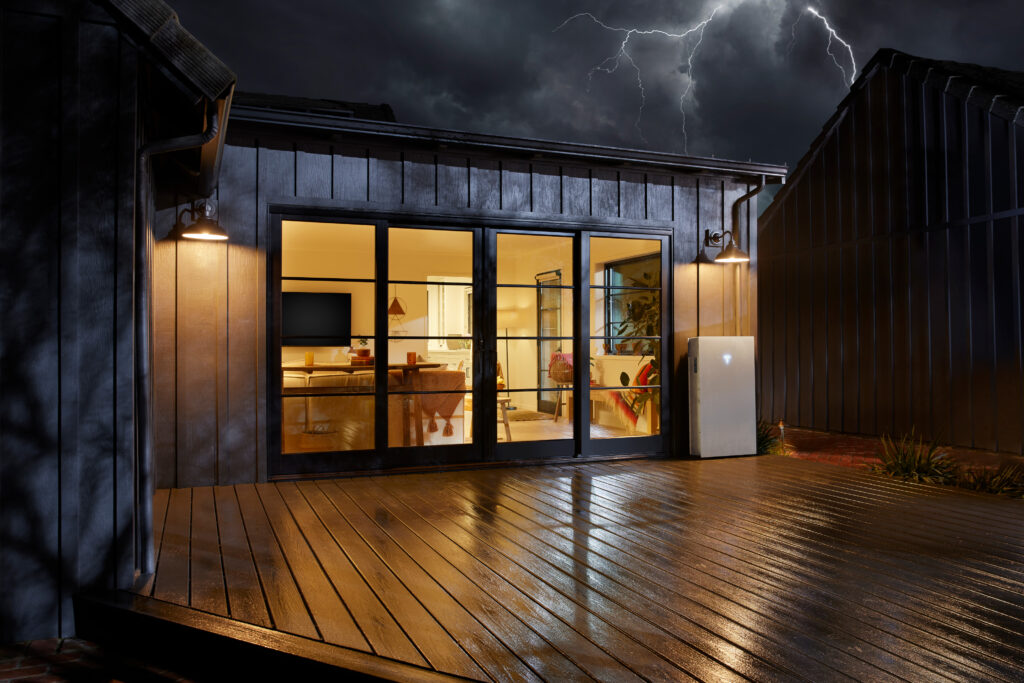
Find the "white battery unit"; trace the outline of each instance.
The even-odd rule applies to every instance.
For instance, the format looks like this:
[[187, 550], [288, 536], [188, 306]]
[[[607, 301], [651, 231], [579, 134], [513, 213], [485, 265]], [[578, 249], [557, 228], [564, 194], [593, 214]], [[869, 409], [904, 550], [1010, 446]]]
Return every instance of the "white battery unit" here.
[[689, 410], [690, 414], [690, 454], [704, 458], [756, 454], [756, 430], [754, 340], [752, 336], [700, 336], [688, 339]]

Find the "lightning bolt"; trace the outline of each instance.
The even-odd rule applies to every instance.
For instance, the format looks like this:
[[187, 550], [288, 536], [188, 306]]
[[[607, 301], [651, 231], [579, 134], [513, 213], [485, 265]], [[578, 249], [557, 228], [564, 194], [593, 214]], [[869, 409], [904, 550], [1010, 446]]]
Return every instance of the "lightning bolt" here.
[[802, 12], [796, 16], [798, 17], [794, 22], [791, 28], [791, 40], [788, 45], [786, 52], [787, 59], [790, 56], [795, 45], [796, 41], [796, 31], [801, 19], [801, 18], [806, 14]]
[[704, 30], [723, 6], [716, 6], [709, 16], [694, 26], [680, 33], [673, 33], [660, 29], [625, 28], [609, 26], [589, 12], [578, 13], [568, 18], [552, 31], [556, 32], [578, 18], [588, 18], [603, 29], [624, 34], [617, 52], [592, 67], [588, 73], [588, 93], [595, 72], [600, 71], [610, 75], [616, 71], [624, 59], [635, 70], [640, 99], [640, 104], [634, 126], [644, 143], [648, 143], [642, 129], [641, 122], [646, 102], [646, 93], [641, 70], [628, 51], [629, 42], [633, 36], [659, 35], [668, 38], [683, 41], [690, 36], [696, 34], [697, 38], [687, 54], [687, 83], [679, 101], [679, 107], [682, 117], [682, 128], [684, 153], [688, 153], [685, 104], [688, 96], [692, 93], [695, 82], [693, 75], [693, 63], [694, 57], [703, 40]]
[[[852, 69], [849, 79], [850, 86], [854, 83], [857, 71], [854, 55], [851, 45], [838, 36], [837, 32], [832, 28], [827, 19], [812, 7], [807, 7], [807, 11], [822, 21], [829, 34], [829, 40], [826, 50], [834, 63], [842, 72], [845, 84], [847, 78], [845, 68], [841, 65], [836, 55], [832, 50], [833, 41], [837, 41], [845, 47], [849, 55]], [[795, 22], [793, 31], [795, 37]]]

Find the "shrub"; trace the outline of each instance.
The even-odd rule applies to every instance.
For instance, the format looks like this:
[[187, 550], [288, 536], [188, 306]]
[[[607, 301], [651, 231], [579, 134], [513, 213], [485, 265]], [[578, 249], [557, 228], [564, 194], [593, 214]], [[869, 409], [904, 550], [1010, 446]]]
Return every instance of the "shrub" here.
[[1014, 496], [1024, 496], [1024, 467], [1015, 463], [1006, 463], [996, 469], [980, 468], [964, 469], [958, 474], [956, 484], [960, 487], [976, 491]]
[[889, 476], [907, 481], [948, 484], [956, 479], [957, 465], [948, 458], [947, 454], [939, 452], [935, 442], [927, 443], [922, 438], [918, 440], [913, 430], [896, 441], [887, 435], [882, 435], [879, 456], [881, 463], [872, 466], [872, 470]]
[[760, 420], [757, 423], [756, 444], [757, 454], [762, 454], [785, 455], [787, 451], [786, 446], [780, 435], [776, 433], [774, 425], [766, 421]]

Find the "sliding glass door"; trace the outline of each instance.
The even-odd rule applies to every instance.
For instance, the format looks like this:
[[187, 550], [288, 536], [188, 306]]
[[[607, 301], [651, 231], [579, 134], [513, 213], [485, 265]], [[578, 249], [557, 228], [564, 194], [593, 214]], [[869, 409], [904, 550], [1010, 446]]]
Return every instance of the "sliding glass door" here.
[[571, 235], [494, 230], [486, 241], [495, 258], [494, 279], [486, 284], [494, 312], [493, 335], [481, 340], [488, 351], [493, 343], [498, 373], [493, 458], [500, 461], [612, 454], [663, 452], [662, 423], [664, 409], [661, 364], [666, 351], [662, 325], [667, 310], [664, 298], [667, 237], [604, 235], [584, 232]]
[[[574, 237], [570, 235], [495, 232], [488, 242], [494, 250], [496, 266], [489, 293], [494, 297], [494, 321], [492, 330], [496, 359], [496, 459], [502, 460], [544, 457], [571, 457], [575, 447], [575, 346]], [[514, 449], [510, 444], [522, 444]]]
[[271, 261], [270, 364], [275, 369], [270, 387], [271, 475], [336, 472], [472, 462], [559, 459], [611, 453], [633, 454], [663, 452], [664, 384], [660, 367], [667, 348], [663, 331], [668, 237], [465, 227], [419, 227], [382, 222], [342, 223], [282, 220]]

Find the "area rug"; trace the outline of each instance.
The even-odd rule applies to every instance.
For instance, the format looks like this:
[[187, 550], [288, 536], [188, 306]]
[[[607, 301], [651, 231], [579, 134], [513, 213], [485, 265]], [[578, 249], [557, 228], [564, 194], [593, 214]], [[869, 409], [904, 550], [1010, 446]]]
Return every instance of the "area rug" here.
[[[532, 421], [545, 420], [551, 420], [553, 416], [551, 414], [533, 411], [523, 410], [509, 410], [509, 418], [510, 422]], [[499, 412], [499, 420], [500, 418], [500, 410]]]

